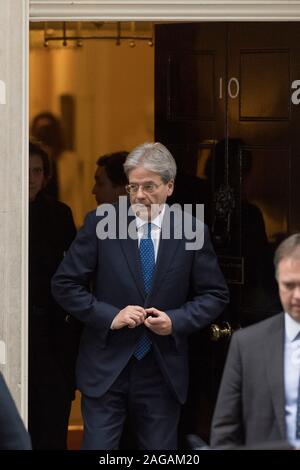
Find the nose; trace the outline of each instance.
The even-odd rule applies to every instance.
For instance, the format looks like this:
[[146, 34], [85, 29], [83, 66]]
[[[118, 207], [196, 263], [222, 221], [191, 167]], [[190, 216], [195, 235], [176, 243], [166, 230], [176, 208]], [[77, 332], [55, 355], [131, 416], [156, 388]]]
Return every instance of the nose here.
[[137, 198], [140, 199], [144, 198], [145, 196], [144, 192], [141, 185], [139, 187], [138, 185], [138, 189], [136, 195]]

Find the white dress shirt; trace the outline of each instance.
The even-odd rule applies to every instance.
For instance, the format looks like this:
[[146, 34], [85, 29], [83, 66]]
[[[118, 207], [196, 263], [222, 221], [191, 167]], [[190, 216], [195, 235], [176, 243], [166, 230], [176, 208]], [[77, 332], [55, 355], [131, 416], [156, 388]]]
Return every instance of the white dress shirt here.
[[299, 447], [300, 445], [300, 440], [296, 438], [296, 418], [297, 410], [298, 388], [300, 369], [300, 323], [295, 321], [289, 314], [285, 313], [285, 333], [284, 356], [284, 374], [285, 396], [285, 416], [287, 436], [288, 441], [294, 446]]
[[[161, 233], [162, 227], [162, 223], [165, 210], [165, 206], [164, 204], [159, 214], [152, 220], [151, 221], [151, 238], [153, 242], [154, 246], [155, 257], [155, 261], [156, 263]], [[138, 244], [139, 246], [144, 233], [144, 225], [149, 223], [149, 221], [146, 221], [137, 216], [136, 217], [136, 221], [138, 240]]]

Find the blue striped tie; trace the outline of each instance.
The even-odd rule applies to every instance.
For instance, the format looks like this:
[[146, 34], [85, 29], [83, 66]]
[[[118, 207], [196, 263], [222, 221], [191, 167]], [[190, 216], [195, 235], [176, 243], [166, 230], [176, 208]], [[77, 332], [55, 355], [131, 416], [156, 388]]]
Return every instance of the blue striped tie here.
[[[151, 238], [151, 222], [143, 226], [144, 231], [143, 236], [141, 240], [139, 249], [144, 285], [146, 295], [148, 294], [151, 288], [153, 276], [155, 268], [155, 257], [154, 246], [153, 242]], [[138, 360], [142, 359], [149, 351], [151, 347], [151, 341], [147, 332], [144, 332], [142, 336], [139, 339], [135, 350], [134, 355]]]

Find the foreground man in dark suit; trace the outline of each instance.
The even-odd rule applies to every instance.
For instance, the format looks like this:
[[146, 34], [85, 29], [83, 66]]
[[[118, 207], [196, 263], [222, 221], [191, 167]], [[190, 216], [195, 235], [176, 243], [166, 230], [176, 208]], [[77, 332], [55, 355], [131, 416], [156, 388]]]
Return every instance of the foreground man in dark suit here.
[[[84, 225], [52, 280], [54, 297], [69, 312], [85, 323], [77, 365], [77, 382], [82, 394], [82, 407], [84, 423], [83, 449], [117, 449], [126, 415], [129, 413], [136, 439], [137, 447], [141, 449], [177, 449], [177, 428], [181, 405], [186, 399], [188, 380], [187, 335], [207, 325], [221, 313], [228, 300], [228, 292], [206, 229], [203, 224], [190, 216], [188, 220], [196, 228], [195, 237], [201, 238], [203, 243], [191, 248], [187, 243], [186, 233], [177, 239], [178, 219], [174, 218], [168, 224], [166, 199], [172, 194], [176, 172], [176, 164], [170, 152], [160, 143], [140, 145], [127, 156], [124, 168], [130, 184], [126, 187], [130, 197], [129, 217], [126, 197], [115, 206], [99, 206], [97, 211], [89, 214]], [[112, 215], [107, 227], [107, 215], [110, 211]], [[102, 235], [108, 230], [108, 238]]]
[[0, 450], [31, 450], [31, 444], [29, 435], [25, 428], [9, 390], [1, 373], [0, 374]]
[[300, 399], [299, 394], [300, 354], [300, 234], [295, 234], [282, 242], [277, 249], [274, 259], [280, 297], [284, 312], [257, 324], [235, 333], [232, 338], [214, 415], [212, 427], [211, 443], [212, 447], [222, 446], [229, 447], [244, 445], [251, 447], [274, 442], [287, 441], [297, 447], [300, 446]]

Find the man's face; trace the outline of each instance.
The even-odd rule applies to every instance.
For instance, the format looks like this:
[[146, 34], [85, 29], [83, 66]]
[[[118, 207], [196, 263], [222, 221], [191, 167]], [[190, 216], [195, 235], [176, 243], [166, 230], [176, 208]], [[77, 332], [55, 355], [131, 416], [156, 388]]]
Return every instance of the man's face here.
[[29, 201], [33, 201], [44, 186], [46, 181], [44, 173], [42, 158], [38, 155], [30, 155], [29, 162]]
[[283, 258], [280, 262], [278, 266], [277, 275], [279, 288], [279, 292], [281, 301], [284, 311], [288, 313], [294, 320], [300, 322], [300, 258], [298, 253], [298, 257], [292, 257]]
[[[129, 184], [138, 185], [136, 192], [130, 194], [130, 199], [134, 212], [138, 214], [142, 218], [146, 218], [150, 219], [151, 215], [151, 205], [161, 205], [165, 203], [168, 197], [172, 194], [174, 186], [173, 182], [164, 183], [158, 174], [143, 167], [139, 167], [130, 171], [128, 176]], [[138, 213], [139, 206], [145, 207], [147, 213]], [[151, 192], [147, 192], [147, 185], [153, 185]], [[156, 216], [158, 212], [154, 211], [152, 213], [152, 218]]]
[[120, 194], [125, 193], [125, 189], [119, 186], [115, 186], [108, 177], [106, 171], [104, 167], [98, 166], [94, 176], [95, 182], [94, 187], [93, 185], [92, 193], [95, 197], [96, 201], [98, 205], [105, 203], [113, 203], [117, 201]]

